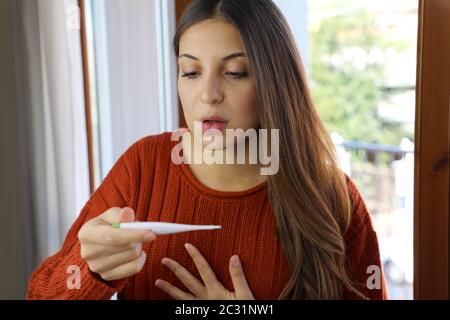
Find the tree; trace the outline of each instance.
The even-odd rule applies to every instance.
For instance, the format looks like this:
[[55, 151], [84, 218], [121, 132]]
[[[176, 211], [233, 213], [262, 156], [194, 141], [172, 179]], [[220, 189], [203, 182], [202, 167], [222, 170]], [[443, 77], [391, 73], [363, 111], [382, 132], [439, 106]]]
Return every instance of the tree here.
[[364, 12], [360, 14], [353, 14], [341, 15], [321, 20], [319, 24], [312, 26], [310, 33], [312, 92], [318, 110], [322, 119], [330, 132], [338, 132], [347, 140], [357, 140], [385, 144], [393, 144], [398, 145], [403, 137], [408, 137], [412, 140], [412, 133], [405, 130], [402, 125], [396, 122], [384, 119], [378, 115], [378, 104], [386, 98], [388, 93], [384, 89], [386, 73], [382, 58], [386, 49], [394, 47], [401, 50], [406, 46], [402, 43], [385, 40], [368, 13]]

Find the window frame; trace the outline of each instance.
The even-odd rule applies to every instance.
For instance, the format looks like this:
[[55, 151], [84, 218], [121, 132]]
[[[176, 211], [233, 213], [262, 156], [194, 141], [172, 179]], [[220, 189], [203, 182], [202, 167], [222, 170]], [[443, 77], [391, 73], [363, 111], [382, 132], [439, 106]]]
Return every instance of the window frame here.
[[449, 170], [450, 148], [450, 59], [450, 40], [446, 34], [445, 30], [450, 30], [450, 1], [444, 0], [419, 0], [419, 25], [418, 40], [416, 121], [414, 203], [414, 299], [449, 299], [449, 204], [450, 194], [449, 190], [450, 174]]

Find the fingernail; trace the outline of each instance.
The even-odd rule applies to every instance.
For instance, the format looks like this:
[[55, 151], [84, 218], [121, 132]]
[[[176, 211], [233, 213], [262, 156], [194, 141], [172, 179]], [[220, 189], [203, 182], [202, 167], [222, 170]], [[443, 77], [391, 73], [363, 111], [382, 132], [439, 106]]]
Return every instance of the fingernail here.
[[151, 241], [155, 239], [156, 238], [154, 234], [150, 233], [146, 233], [143, 237], [144, 238], [142, 238], [144, 242]]
[[232, 262], [233, 266], [237, 267], [241, 265], [239, 257], [236, 254], [234, 257], [233, 255]]
[[188, 251], [189, 249], [190, 251], [191, 247], [189, 243], [185, 243], [185, 247]]

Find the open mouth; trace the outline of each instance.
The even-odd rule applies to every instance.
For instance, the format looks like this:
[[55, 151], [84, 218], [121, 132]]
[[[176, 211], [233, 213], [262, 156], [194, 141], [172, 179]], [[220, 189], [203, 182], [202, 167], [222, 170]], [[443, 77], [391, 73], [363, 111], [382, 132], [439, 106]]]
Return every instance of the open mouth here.
[[206, 117], [202, 117], [201, 120], [202, 122], [211, 123], [227, 123], [226, 119], [223, 118], [219, 116], [204, 116]]
[[202, 127], [203, 131], [207, 131], [211, 129], [216, 129], [221, 131], [225, 130], [226, 127], [228, 122], [224, 119], [220, 117], [212, 117], [206, 118], [206, 117], [202, 119]]
[[226, 124], [226, 122], [225, 121], [213, 120], [204, 120], [203, 123], [214, 124]]

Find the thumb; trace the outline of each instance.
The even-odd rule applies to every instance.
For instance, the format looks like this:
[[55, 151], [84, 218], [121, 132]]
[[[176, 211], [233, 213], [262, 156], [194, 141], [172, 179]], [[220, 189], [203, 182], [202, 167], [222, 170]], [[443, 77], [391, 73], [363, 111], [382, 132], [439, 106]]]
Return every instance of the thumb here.
[[132, 208], [126, 207], [122, 209], [119, 214], [119, 223], [122, 222], [131, 222], [135, 221], [135, 214]]
[[103, 221], [107, 223], [108, 224], [114, 224], [124, 222], [130, 222], [134, 221], [135, 217], [135, 214], [132, 208], [123, 208], [115, 207], [109, 209], [102, 214], [99, 221]]

